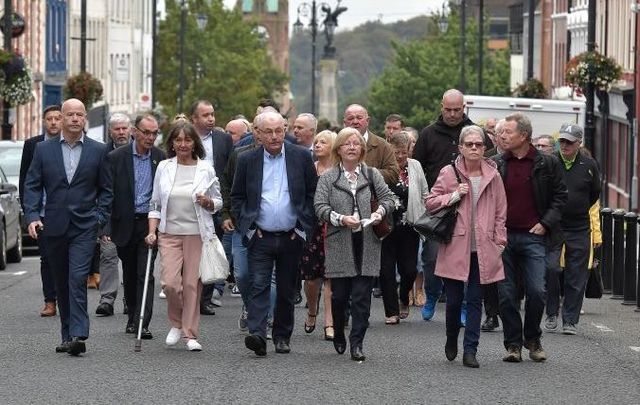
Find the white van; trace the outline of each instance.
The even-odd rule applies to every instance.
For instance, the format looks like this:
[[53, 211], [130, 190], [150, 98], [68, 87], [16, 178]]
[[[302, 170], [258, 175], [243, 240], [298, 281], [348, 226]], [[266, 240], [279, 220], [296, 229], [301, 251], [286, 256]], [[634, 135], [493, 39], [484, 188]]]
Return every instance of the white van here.
[[527, 115], [532, 123], [534, 137], [543, 134], [551, 135], [557, 138], [558, 132], [563, 123], [572, 123], [584, 126], [585, 118], [585, 103], [580, 101], [536, 99], [521, 98], [465, 95], [466, 113], [471, 120], [478, 125], [483, 125], [490, 118], [500, 119], [512, 113], [521, 112]]

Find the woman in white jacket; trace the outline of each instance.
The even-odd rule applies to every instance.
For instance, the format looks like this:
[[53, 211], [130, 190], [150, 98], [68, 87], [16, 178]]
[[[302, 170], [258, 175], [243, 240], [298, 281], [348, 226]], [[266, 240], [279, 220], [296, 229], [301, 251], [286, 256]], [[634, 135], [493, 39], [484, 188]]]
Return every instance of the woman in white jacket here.
[[200, 315], [199, 306], [202, 284], [199, 278], [199, 264], [202, 251], [203, 241], [212, 239], [215, 234], [212, 215], [222, 207], [222, 201], [218, 179], [212, 166], [201, 158], [206, 154], [198, 133], [190, 123], [180, 122], [171, 127], [166, 143], [168, 159], [160, 162], [156, 171], [149, 215], [149, 233], [146, 238], [146, 243], [153, 246], [156, 242], [156, 233], [163, 264], [161, 277], [168, 304], [168, 317], [172, 326], [166, 338], [166, 345], [176, 345], [182, 337], [189, 351], [200, 351], [203, 347], [197, 342]]

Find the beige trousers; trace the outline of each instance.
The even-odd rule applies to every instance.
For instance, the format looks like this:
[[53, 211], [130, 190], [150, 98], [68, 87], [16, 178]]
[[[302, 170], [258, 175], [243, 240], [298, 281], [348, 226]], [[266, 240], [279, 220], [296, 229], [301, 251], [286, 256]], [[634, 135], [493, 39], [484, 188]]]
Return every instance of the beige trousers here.
[[159, 233], [158, 242], [163, 264], [162, 268], [161, 279], [167, 299], [168, 309], [168, 317], [172, 327], [182, 329], [185, 339], [197, 339], [200, 316], [200, 299], [202, 287], [199, 277], [199, 266], [202, 249], [202, 241], [200, 235], [172, 235], [164, 233]]

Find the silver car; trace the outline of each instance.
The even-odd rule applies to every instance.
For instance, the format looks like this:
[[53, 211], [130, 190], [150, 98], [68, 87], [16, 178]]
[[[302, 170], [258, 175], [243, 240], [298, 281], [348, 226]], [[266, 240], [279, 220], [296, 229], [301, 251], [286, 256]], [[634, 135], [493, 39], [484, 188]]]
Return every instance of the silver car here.
[[[21, 232], [22, 212], [19, 201], [18, 194], [18, 186], [9, 182], [1, 167], [0, 168], [0, 270], [4, 270], [8, 262], [19, 263], [22, 259], [22, 237]], [[0, 160], [0, 165], [4, 162]]]

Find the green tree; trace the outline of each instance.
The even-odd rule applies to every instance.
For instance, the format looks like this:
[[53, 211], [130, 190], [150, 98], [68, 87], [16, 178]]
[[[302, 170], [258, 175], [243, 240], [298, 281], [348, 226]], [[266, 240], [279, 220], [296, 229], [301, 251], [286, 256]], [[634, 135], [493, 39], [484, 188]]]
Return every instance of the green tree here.
[[[394, 43], [395, 59], [371, 84], [368, 105], [373, 127], [380, 128], [385, 117], [393, 112], [405, 116], [407, 125], [420, 129], [436, 119], [439, 113], [441, 97], [445, 90], [458, 87], [460, 74], [460, 32], [459, 19], [454, 10], [449, 17], [449, 27], [446, 33], [442, 34], [435, 29], [436, 25], [432, 24], [426, 39], [412, 41], [405, 44]], [[507, 51], [488, 51], [485, 41], [485, 49], [483, 63], [483, 95], [493, 95], [498, 96], [509, 95], [509, 60]], [[468, 20], [466, 34], [465, 74], [466, 94], [477, 94], [478, 34], [477, 23]]]
[[[185, 31], [184, 68], [184, 96], [183, 109], [187, 109], [190, 103], [197, 99], [210, 100], [215, 107], [217, 122], [223, 124], [236, 114], [243, 114], [248, 117], [252, 117], [259, 99], [267, 97], [274, 98], [276, 93], [284, 90], [284, 85], [288, 79], [272, 62], [259, 34], [255, 30], [256, 24], [244, 21], [240, 12], [225, 10], [221, 0], [209, 2], [201, 0], [189, 0]], [[177, 112], [178, 106], [180, 51], [180, 1], [166, 1], [167, 11], [166, 19], [160, 22], [158, 29], [157, 56], [157, 81], [156, 86], [158, 99], [168, 115], [172, 116]], [[201, 31], [197, 26], [196, 17], [200, 12], [209, 18], [205, 29]]]

